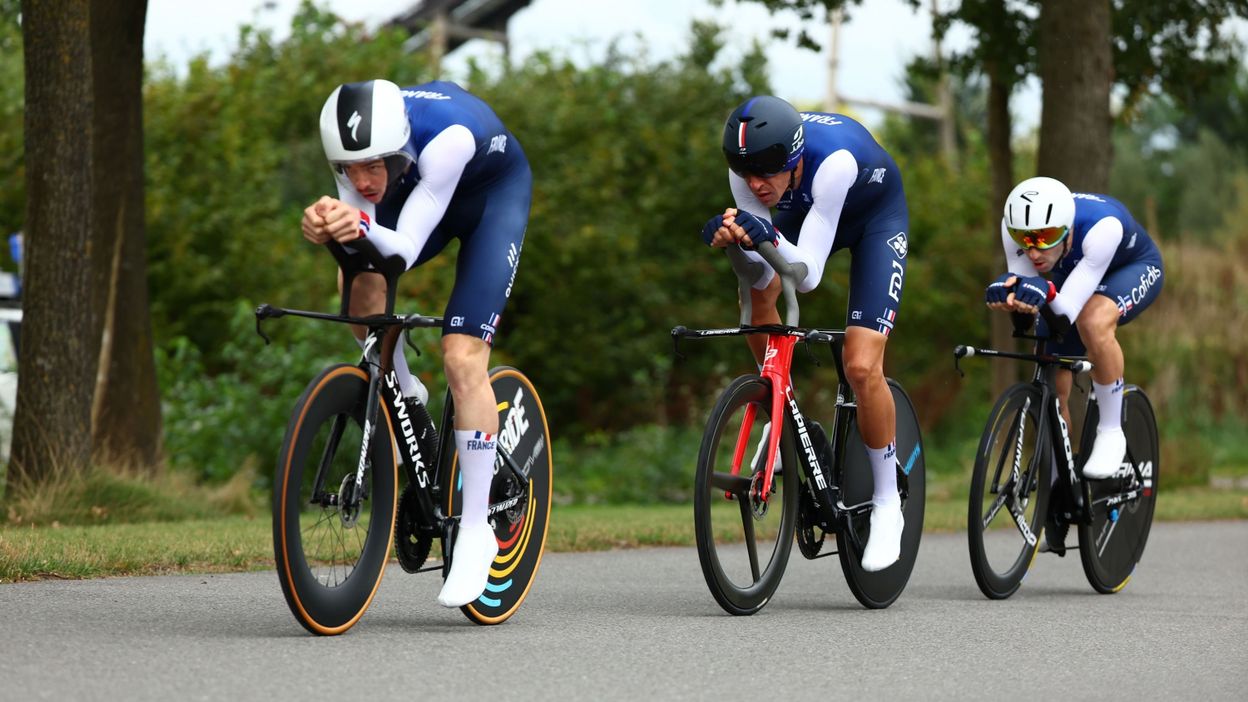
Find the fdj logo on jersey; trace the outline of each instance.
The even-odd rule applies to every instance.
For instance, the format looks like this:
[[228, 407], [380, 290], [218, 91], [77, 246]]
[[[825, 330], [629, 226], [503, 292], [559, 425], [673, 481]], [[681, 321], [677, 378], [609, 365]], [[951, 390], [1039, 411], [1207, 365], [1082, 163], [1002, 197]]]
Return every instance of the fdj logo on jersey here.
[[893, 271], [890, 277], [888, 294], [894, 301], [899, 303], [900, 294], [904, 280], [904, 266], [899, 262], [895, 260], [890, 263], [892, 264]]

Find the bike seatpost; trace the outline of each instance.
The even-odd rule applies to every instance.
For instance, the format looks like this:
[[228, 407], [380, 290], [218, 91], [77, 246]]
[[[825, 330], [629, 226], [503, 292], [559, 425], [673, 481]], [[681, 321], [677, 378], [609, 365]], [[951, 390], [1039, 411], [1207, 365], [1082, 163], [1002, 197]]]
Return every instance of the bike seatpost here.
[[[774, 245], [765, 243], [755, 250], [781, 279], [782, 292], [785, 298], [785, 324], [796, 327], [799, 321], [799, 308], [796, 297], [797, 283], [807, 275], [807, 266], [803, 263], [789, 263]], [[738, 276], [742, 311], [741, 326], [749, 326], [752, 321], [752, 308], [750, 294], [753, 286], [765, 273], [765, 268], [761, 263], [751, 260], [738, 245], [730, 245], [726, 249], [733, 267]]]

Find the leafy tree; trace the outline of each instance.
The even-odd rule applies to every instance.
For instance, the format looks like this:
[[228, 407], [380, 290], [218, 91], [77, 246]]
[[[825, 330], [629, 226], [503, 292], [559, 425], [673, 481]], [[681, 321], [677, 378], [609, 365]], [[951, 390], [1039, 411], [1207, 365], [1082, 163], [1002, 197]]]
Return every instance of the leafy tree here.
[[[339, 83], [385, 77], [402, 85], [421, 82], [431, 77], [422, 61], [402, 50], [403, 34], [392, 30], [370, 35], [362, 25], [345, 22], [305, 1], [292, 20], [290, 37], [279, 44], [268, 30], [242, 27], [237, 47], [226, 66], [212, 67], [205, 55], [192, 60], [182, 76], [166, 64], [153, 65], [144, 91], [147, 110], [146, 152], [150, 280], [153, 291], [152, 314], [160, 343], [184, 336], [205, 352], [208, 372], [221, 370], [216, 350], [230, 333], [230, 320], [239, 297], [296, 307], [324, 305], [335, 291], [335, 263], [326, 252], [305, 242], [299, 232], [301, 210], [321, 195], [333, 192], [333, 181], [321, 148], [317, 120], [324, 100]], [[419, 275], [404, 278], [404, 292], [424, 291]], [[420, 269], [443, 270], [444, 262]]]
[[[0, 236], [6, 237], [10, 233], [20, 230], [25, 222], [25, 148], [22, 125], [24, 112], [24, 52], [19, 20], [20, 10], [18, 0], [0, 0]], [[7, 246], [3, 246], [0, 260], [8, 260]]]
[[157, 383], [149, 305], [144, 201], [142, 80], [146, 0], [109, 1], [93, 4], [91, 18], [92, 81], [94, 133], [91, 161], [93, 171], [92, 232], [93, 285], [100, 342], [99, 370], [92, 405], [92, 441], [95, 460], [122, 462], [155, 471], [160, 457], [161, 409]]
[[89, 7], [85, 2], [25, 0], [22, 5], [26, 73], [25, 98], [26, 189], [28, 196], [25, 245], [26, 274], [24, 304], [25, 312], [19, 368], [21, 382], [18, 389], [9, 480], [18, 485], [40, 482], [58, 466], [75, 471], [88, 464], [91, 447], [91, 408], [99, 349], [98, 314], [92, 302], [91, 213], [92, 98]]

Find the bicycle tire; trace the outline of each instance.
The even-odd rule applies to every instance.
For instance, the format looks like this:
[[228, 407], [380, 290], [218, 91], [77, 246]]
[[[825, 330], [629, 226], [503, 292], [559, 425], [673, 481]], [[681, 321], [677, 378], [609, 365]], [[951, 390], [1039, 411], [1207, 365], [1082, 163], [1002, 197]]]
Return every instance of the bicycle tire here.
[[[1082, 521], [1078, 528], [1081, 560], [1086, 577], [1096, 591], [1103, 594], [1117, 593], [1126, 586], [1142, 556], [1151, 527], [1157, 495], [1160, 456], [1155, 415], [1148, 397], [1136, 385], [1124, 388], [1123, 428], [1127, 439], [1127, 454], [1117, 475], [1105, 480], [1090, 481], [1088, 487], [1093, 503], [1110, 495], [1137, 488], [1141, 491], [1139, 498], [1114, 507], [1092, 506], [1090, 518]], [[1090, 455], [1095, 432], [1084, 431], [1082, 456]], [[1095, 427], [1099, 416], [1098, 410], [1090, 407], [1086, 427]], [[1136, 476], [1135, 466], [1139, 468], [1140, 476]]]
[[[279, 456], [274, 487], [273, 516], [274, 553], [279, 580], [288, 606], [298, 622], [312, 634], [337, 635], [351, 628], [368, 608], [383, 577], [390, 552], [397, 499], [397, 462], [388, 414], [380, 410], [377, 417], [385, 419], [369, 449], [370, 464], [363, 506], [356, 511], [336, 502], [349, 493], [361, 454], [369, 379], [363, 368], [344, 364], [329, 367], [312, 380], [295, 404]], [[326, 473], [320, 489], [329, 495], [318, 503], [313, 501], [319, 468], [326, 459]], [[329, 450], [325, 449], [334, 428], [339, 428], [339, 439]]]
[[[899, 561], [882, 570], [873, 572], [864, 570], [861, 565], [862, 551], [868, 539], [870, 512], [848, 517], [842, 522], [838, 536], [838, 556], [846, 582], [859, 603], [870, 609], [881, 609], [892, 605], [905, 589], [917, 558], [922, 532], [925, 509], [925, 459], [920, 428], [912, 402], [898, 382], [888, 379], [896, 410], [896, 450], [899, 486], [904, 486], [907, 494], [903, 502], [904, 523]], [[852, 505], [870, 501], [873, 493], [873, 472], [859, 431], [855, 414], [850, 421], [849, 438], [844, 448], [841, 474], [838, 478], [845, 504]]]
[[[757, 466], [749, 464], [770, 414], [772, 391], [770, 383], [756, 375], [739, 376], [722, 392], [709, 417], [700, 448], [695, 475], [694, 516], [696, 542], [703, 576], [713, 597], [726, 612], [735, 615], [751, 615], [762, 609], [773, 595], [783, 575], [793, 544], [799, 498], [799, 481], [793, 430], [781, 433], [778, 467], [774, 475], [771, 494], [759, 515], [749, 496], [751, 485], [762, 475], [762, 458]], [[756, 412], [738, 477], [730, 472], [746, 408], [753, 406]], [[759, 562], [762, 554], [767, 554], [765, 563]]]
[[990, 599], [1006, 599], [1016, 592], [1038, 553], [1051, 490], [1052, 449], [1049, 437], [1039, 435], [1040, 420], [1044, 411], [1041, 391], [1030, 384], [1019, 383], [1006, 390], [994, 406], [981, 438], [974, 465], [968, 504], [968, 547], [973, 574], [982, 593]]
[[[501, 465], [501, 457], [495, 465], [495, 476], [491, 489], [491, 506], [499, 505], [523, 495], [512, 507], [495, 512], [491, 518], [500, 549], [491, 568], [485, 590], [479, 598], [459, 609], [467, 618], [477, 624], [490, 625], [502, 623], [515, 614], [527, 596], [536, 577], [544, 552], [549, 523], [553, 478], [553, 460], [549, 427], [541, 400], [531, 381], [520, 371], [511, 367], [496, 367], [490, 370], [490, 381], [498, 405], [500, 425], [498, 436], [499, 452], [506, 451], [528, 474], [527, 490], [523, 489], [513, 474]], [[462, 500], [456, 452], [452, 441], [443, 461], [446, 469], [438, 474], [448, 476], [444, 485], [448, 514], [458, 514]], [[444, 433], [450, 434], [451, 428], [444, 425]]]

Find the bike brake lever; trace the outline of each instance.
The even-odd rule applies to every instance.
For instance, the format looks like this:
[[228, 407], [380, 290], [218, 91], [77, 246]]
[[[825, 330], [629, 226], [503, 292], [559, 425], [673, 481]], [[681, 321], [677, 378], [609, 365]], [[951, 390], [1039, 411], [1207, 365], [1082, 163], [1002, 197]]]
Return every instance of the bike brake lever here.
[[405, 327], [403, 331], [404, 339], [405, 344], [415, 352], [419, 358], [422, 354], [420, 350], [410, 338], [410, 328]]
[[280, 317], [284, 315], [286, 311], [271, 307], [267, 302], [257, 307], [255, 311], [256, 321], [256, 332], [261, 336], [264, 341], [266, 346], [271, 344], [271, 340], [269, 336], [264, 333], [262, 329], [262, 320], [272, 317]]
[[965, 374], [960, 367], [960, 360], [963, 358], [975, 355], [975, 348], [970, 346], [960, 345], [953, 350], [955, 370], [959, 373], [960, 377], [964, 378]]
[[803, 344], [807, 352], [809, 357], [816, 367], [821, 367], [822, 364], [818, 361], [817, 357], [811, 348], [810, 343], [814, 332], [808, 332], [803, 338]]
[[680, 339], [686, 329], [683, 325], [675, 327], [671, 330], [671, 335], [673, 343], [673, 352], [677, 359], [682, 361], [686, 359], [685, 355], [680, 352], [679, 347]]

